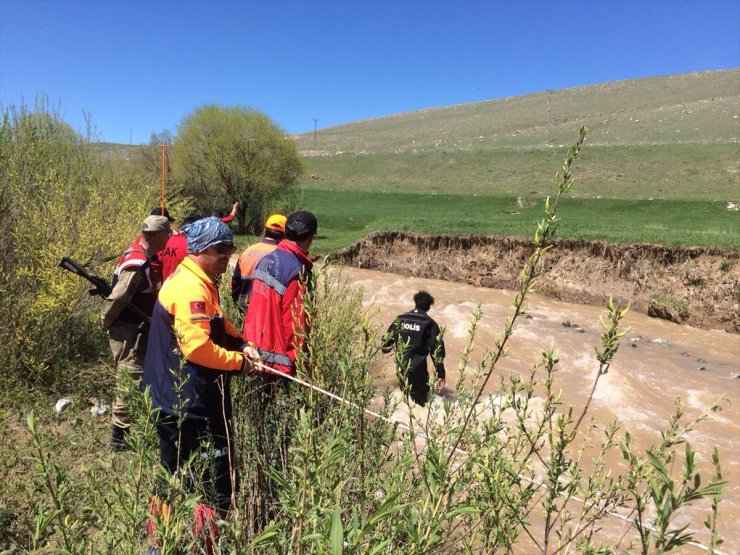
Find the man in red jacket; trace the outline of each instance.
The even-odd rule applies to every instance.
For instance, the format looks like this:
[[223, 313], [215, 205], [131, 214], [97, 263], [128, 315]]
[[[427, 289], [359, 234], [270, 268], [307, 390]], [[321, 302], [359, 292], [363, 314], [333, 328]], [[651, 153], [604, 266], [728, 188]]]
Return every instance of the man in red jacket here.
[[164, 249], [157, 254], [162, 264], [162, 281], [166, 280], [175, 270], [180, 263], [187, 255], [187, 246], [186, 227], [202, 217], [197, 214], [191, 214], [181, 222], [179, 230], [174, 232], [168, 241]]
[[[312, 264], [308, 252], [317, 231], [317, 218], [308, 211], [299, 211], [289, 215], [285, 224], [285, 237], [274, 250], [261, 258], [253, 274], [253, 284], [245, 317], [244, 338], [257, 349], [262, 363], [278, 374], [258, 371], [255, 380], [258, 413], [255, 422], [258, 434], [258, 449], [272, 469], [281, 471], [285, 468], [291, 425], [284, 427], [279, 425], [292, 413], [284, 401], [289, 382], [279, 374], [296, 374], [296, 360], [303, 349], [308, 330], [304, 298], [310, 293]], [[277, 506], [277, 485], [265, 468], [260, 465], [257, 469], [261, 489], [262, 514], [267, 522]]]
[[302, 349], [307, 330], [303, 296], [310, 292], [312, 263], [309, 257], [309, 250], [317, 230], [317, 218], [309, 211], [299, 211], [291, 214], [285, 224], [285, 239], [280, 242], [276, 249], [261, 258], [253, 274], [253, 284], [244, 324], [244, 338], [257, 348], [264, 363], [278, 372], [295, 374], [295, 362], [298, 354]]

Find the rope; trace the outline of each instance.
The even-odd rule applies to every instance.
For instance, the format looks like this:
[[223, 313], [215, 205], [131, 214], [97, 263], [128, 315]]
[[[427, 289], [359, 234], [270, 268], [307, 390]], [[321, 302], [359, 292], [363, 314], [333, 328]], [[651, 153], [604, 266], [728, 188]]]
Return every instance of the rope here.
[[[366, 414], [411, 432], [411, 428], [407, 425], [400, 421], [391, 419], [369, 409], [361, 407], [357, 404], [351, 401], [345, 399], [329, 391], [296, 377], [276, 370], [259, 362], [253, 362], [254, 366], [263, 370], [267, 373], [277, 375], [320, 393], [328, 397], [353, 408], [360, 409]], [[631, 525], [635, 521], [612, 511], [607, 511], [607, 514]], [[687, 545], [708, 551], [709, 547], [698, 542], [690, 541]], [[541, 489], [545, 488], [544, 484], [536, 482], [526, 477], [522, 477], [523, 480], [536, 486]], [[429, 435], [422, 432], [415, 432], [414, 439], [418, 438], [422, 438], [428, 441], [431, 439]], [[468, 452], [458, 448], [454, 448], [454, 452], [467, 457], [470, 456]], [[585, 505], [586, 501], [574, 495], [570, 498], [581, 504]], [[729, 555], [716, 549], [712, 551], [717, 555]], [[651, 531], [658, 532], [656, 528], [650, 527]], [[447, 449], [452, 449], [448, 445]]]
[[164, 214], [165, 204], [165, 191], [166, 169], [166, 152], [167, 144], [161, 144], [161, 204], [162, 214]]
[[[262, 369], [269, 373], [280, 376], [323, 394], [341, 403], [356, 409], [360, 409], [366, 414], [384, 421], [390, 424], [397, 426], [410, 432], [411, 428], [399, 420], [393, 420], [369, 409], [361, 407], [355, 403], [294, 376], [277, 371], [270, 367], [258, 362], [254, 362], [254, 366]], [[423, 432], [416, 432], [414, 437], [420, 437], [428, 441], [432, 438]], [[454, 450], [465, 456], [469, 456], [469, 452], [459, 449]]]

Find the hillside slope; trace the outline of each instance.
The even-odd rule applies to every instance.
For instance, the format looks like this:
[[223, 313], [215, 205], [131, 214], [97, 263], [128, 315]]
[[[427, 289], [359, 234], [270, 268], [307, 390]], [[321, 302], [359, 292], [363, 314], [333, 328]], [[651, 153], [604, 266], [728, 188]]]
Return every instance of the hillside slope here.
[[357, 122], [319, 130], [314, 144], [313, 132], [297, 136], [299, 147], [305, 155], [329, 155], [339, 153], [368, 154], [412, 152], [435, 150], [468, 150], [553, 148], [573, 140], [573, 130], [585, 125], [591, 130], [589, 144], [596, 146], [615, 146], [652, 144], [737, 143], [740, 132], [740, 70], [735, 69], [629, 80], [506, 98], [477, 103], [422, 110]]
[[686, 201], [739, 202], [740, 196], [738, 139], [740, 135], [740, 70], [726, 70], [624, 81], [406, 113], [319, 130], [314, 146], [313, 133], [296, 137], [309, 171], [299, 184], [305, 189], [426, 194], [445, 194], [533, 198], [540, 199], [550, 193], [552, 178], [583, 124], [590, 130], [576, 170], [578, 183], [573, 196], [632, 200], [667, 199]]

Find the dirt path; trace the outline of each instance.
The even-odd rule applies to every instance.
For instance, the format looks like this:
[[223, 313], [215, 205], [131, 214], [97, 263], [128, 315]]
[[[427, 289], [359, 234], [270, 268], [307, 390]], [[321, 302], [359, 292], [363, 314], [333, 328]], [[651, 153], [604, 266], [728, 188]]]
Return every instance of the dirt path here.
[[[720, 329], [733, 333], [740, 333], [740, 252], [719, 249], [664, 247], [656, 245], [614, 245], [595, 241], [559, 240], [545, 257], [547, 270], [538, 283], [537, 292], [556, 299], [575, 303], [604, 305], [610, 296], [623, 303], [631, 299], [633, 309], [656, 317], [705, 329]], [[520, 270], [532, 251], [531, 240], [490, 236], [428, 236], [398, 232], [374, 233], [336, 254], [334, 258], [347, 265], [417, 277], [427, 277], [503, 289], [516, 289]]]

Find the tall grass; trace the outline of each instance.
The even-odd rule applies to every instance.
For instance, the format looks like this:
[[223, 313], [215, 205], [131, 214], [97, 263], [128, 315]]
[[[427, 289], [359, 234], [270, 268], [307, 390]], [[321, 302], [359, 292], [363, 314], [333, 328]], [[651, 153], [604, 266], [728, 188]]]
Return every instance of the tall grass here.
[[[260, 403], [257, 377], [236, 377], [234, 432], [241, 486], [233, 511], [219, 523], [221, 533], [217, 553], [609, 553], [623, 550], [644, 553], [667, 552], [695, 540], [695, 530], [676, 523], [676, 513], [688, 504], [705, 501], [710, 552], [722, 543], [716, 520], [723, 485], [717, 452], [711, 455], [716, 469], [712, 477], [700, 476], [686, 434], [710, 412], [688, 422], [679, 402], [657, 445], [638, 447], [616, 422], [602, 424], [589, 419], [589, 405], [570, 407], [556, 386], [560, 363], [555, 348], [543, 349], [533, 360], [529, 375], [498, 375], [497, 361], [508, 355], [507, 342], [520, 316], [526, 312], [526, 298], [538, 276], [558, 222], [559, 198], [572, 187], [571, 168], [583, 140], [584, 130], [559, 173], [557, 197], [547, 203], [509, 320], [496, 344], [481, 346], [487, 353], [477, 366], [470, 362], [481, 310], [472, 315], [468, 345], [462, 355], [456, 402], [432, 403], [430, 410], [412, 411], [408, 399], [376, 390], [368, 370], [378, 352], [379, 333], [362, 309], [361, 294], [332, 269], [317, 268], [316, 295], [308, 303], [312, 328], [305, 360], [311, 370], [298, 376], [347, 400], [342, 403], [295, 383], [275, 391], [269, 403]], [[151, 407], [142, 395], [132, 409], [137, 421], [133, 454], [85, 457], [84, 466], [61, 463], [51, 442], [54, 427], [31, 418], [28, 425], [36, 448], [33, 487], [46, 494], [33, 503], [35, 518], [14, 521], [11, 543], [20, 549], [67, 553], [98, 552], [135, 553], [144, 551], [148, 493], [158, 478], [151, 470], [156, 454]], [[190, 515], [200, 496], [181, 488], [168, 514], [157, 518], [163, 553], [182, 553], [197, 546]], [[595, 356], [594, 390], [618, 349], [626, 308], [609, 304], [602, 322], [603, 334]], [[608, 535], [601, 530], [613, 513], [630, 520], [632, 533]], [[483, 385], [497, 375], [499, 389], [490, 397], [482, 397]], [[196, 477], [207, 458], [195, 457], [190, 461]], [[606, 463], [616, 455], [624, 462], [616, 467]]]

